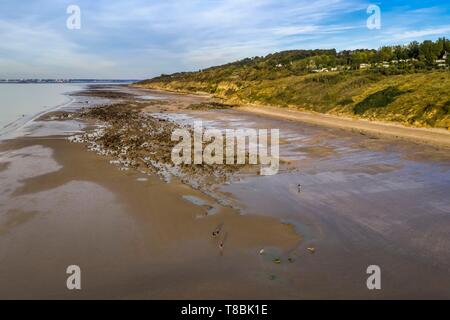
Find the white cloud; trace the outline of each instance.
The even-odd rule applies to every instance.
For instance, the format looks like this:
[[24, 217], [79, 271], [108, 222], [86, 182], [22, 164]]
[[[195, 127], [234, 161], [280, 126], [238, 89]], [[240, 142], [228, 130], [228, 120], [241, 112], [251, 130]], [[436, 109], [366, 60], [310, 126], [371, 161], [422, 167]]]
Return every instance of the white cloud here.
[[7, 2], [12, 11], [11, 16], [4, 8], [0, 15], [0, 77], [24, 76], [29, 75], [51, 77], [114, 77], [141, 78], [162, 73], [184, 70], [192, 70], [256, 55], [289, 49], [335, 48], [376, 47], [381, 44], [395, 41], [412, 40], [418, 37], [445, 35], [450, 32], [447, 25], [440, 25], [434, 17], [441, 9], [434, 7], [417, 9], [395, 8], [390, 11], [383, 10], [383, 29], [374, 33], [365, 28], [367, 16], [366, 9], [369, 3], [365, 0], [135, 0], [120, 1], [100, 0], [94, 1], [76, 0], [82, 11], [82, 30], [71, 32], [64, 28], [66, 16], [65, 6], [55, 0], [40, 0], [40, 5], [33, 3], [33, 9], [27, 11], [25, 6], [20, 7], [11, 0], [3, 0], [0, 7]]
[[101, 73], [107, 74], [109, 70], [115, 66], [114, 62], [98, 55], [90, 53], [75, 42], [69, 40], [67, 36], [44, 25], [38, 25], [24, 21], [13, 23], [0, 20], [0, 51], [4, 53], [0, 63], [1, 77], [16, 77], [20, 75], [22, 77], [34, 75], [53, 77], [60, 77], [66, 74], [72, 77], [80, 77], [84, 74], [91, 72], [93, 67]]
[[392, 31], [388, 34], [390, 35], [390, 40], [416, 40], [420, 39], [424, 37], [435, 36], [441, 36], [446, 34], [450, 32], [450, 25], [448, 26], [442, 26], [434, 28], [430, 28], [418, 30], [400, 30]]

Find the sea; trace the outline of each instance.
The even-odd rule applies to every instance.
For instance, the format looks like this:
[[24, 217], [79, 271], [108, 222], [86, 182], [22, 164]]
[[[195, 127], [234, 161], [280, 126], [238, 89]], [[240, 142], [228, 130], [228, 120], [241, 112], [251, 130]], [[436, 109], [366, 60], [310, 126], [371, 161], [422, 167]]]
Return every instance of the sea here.
[[[87, 82], [85, 83], [0, 83], [0, 140], [22, 127], [43, 113], [59, 108], [71, 102], [72, 100], [68, 93], [81, 90], [91, 83]], [[132, 81], [124, 81], [120, 83], [129, 83]]]

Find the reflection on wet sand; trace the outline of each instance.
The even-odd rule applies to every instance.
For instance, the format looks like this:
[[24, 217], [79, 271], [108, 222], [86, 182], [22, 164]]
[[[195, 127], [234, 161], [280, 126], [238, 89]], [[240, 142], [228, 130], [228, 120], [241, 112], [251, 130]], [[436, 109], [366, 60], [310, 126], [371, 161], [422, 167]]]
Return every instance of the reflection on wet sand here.
[[[109, 159], [87, 151], [82, 145], [69, 143], [64, 137], [84, 129], [86, 125], [73, 121], [39, 121], [27, 131], [28, 137], [9, 141], [0, 145], [0, 262], [0, 297], [53, 298], [367, 298], [450, 298], [447, 282], [450, 275], [450, 200], [447, 195], [450, 185], [450, 158], [448, 149], [428, 146], [291, 121], [234, 110], [189, 110], [189, 104], [207, 101], [208, 97], [187, 96], [116, 87], [114, 96], [121, 98], [119, 91], [127, 92], [123, 98], [149, 102], [144, 112], [185, 124], [201, 118], [206, 128], [280, 128], [282, 143], [280, 147], [281, 169], [277, 176], [263, 177], [244, 170], [233, 183], [214, 186], [214, 192], [221, 197], [228, 197], [239, 207], [239, 211], [218, 204], [215, 199], [176, 180], [166, 184], [158, 178], [133, 171], [121, 171], [109, 163]], [[83, 270], [83, 291], [75, 293], [65, 290], [65, 267], [77, 263]], [[377, 292], [366, 290], [366, 268], [374, 263], [382, 269], [382, 290]], [[102, 88], [95, 100], [110, 94]]]
[[[12, 152], [25, 153], [36, 152], [35, 156], [27, 157], [40, 171], [28, 170], [21, 166], [19, 158], [15, 158], [14, 167], [1, 173], [2, 187], [8, 185], [14, 190], [2, 198], [0, 267], [1, 297], [37, 298], [104, 297], [121, 298], [142, 297], [146, 298], [179, 297], [213, 298], [257, 295], [261, 297], [272, 297], [271, 287], [280, 285], [267, 280], [270, 276], [262, 267], [258, 255], [260, 248], [270, 244], [284, 252], [297, 246], [300, 240], [293, 230], [271, 218], [238, 215], [229, 208], [221, 208], [217, 214], [198, 219], [198, 215], [204, 212], [205, 208], [185, 201], [182, 196], [198, 197], [208, 203], [212, 200], [180, 183], [166, 184], [157, 178], [149, 177], [146, 183], [137, 181], [139, 173], [124, 173], [94, 154], [85, 152], [82, 147], [57, 138], [16, 140], [2, 145], [3, 158]], [[72, 264], [80, 265], [85, 277], [83, 290], [75, 295], [65, 289], [65, 268]], [[220, 222], [229, 235], [221, 257], [220, 240], [212, 237], [211, 233]], [[280, 288], [288, 295], [293, 295], [292, 288]], [[255, 270], [251, 273], [241, 272], [249, 267]]]

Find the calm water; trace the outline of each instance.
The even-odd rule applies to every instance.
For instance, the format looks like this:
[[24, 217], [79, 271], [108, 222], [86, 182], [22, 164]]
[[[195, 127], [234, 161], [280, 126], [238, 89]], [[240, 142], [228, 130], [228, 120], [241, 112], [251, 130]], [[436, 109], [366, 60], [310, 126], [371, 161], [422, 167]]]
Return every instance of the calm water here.
[[7, 130], [13, 127], [12, 123], [22, 119], [28, 119], [41, 112], [70, 101], [69, 97], [63, 94], [80, 88], [80, 85], [72, 84], [0, 84], [0, 132]]

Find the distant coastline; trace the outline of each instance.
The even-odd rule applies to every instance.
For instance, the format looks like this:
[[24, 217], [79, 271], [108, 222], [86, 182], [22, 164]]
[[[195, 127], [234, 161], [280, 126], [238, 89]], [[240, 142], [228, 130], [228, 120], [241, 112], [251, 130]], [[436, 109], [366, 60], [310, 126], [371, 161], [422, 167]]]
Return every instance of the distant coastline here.
[[21, 84], [25, 84], [29, 83], [33, 84], [35, 83], [37, 84], [42, 83], [46, 84], [59, 83], [70, 83], [77, 84], [82, 83], [80, 84], [89, 83], [98, 83], [102, 84], [111, 83], [119, 84], [121, 83], [126, 84], [136, 82], [140, 80], [124, 79], [0, 79], [0, 84], [4, 83], [9, 84], [14, 84], [16, 83]]

